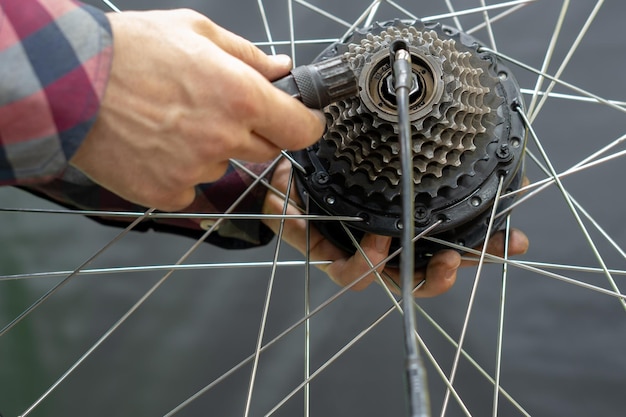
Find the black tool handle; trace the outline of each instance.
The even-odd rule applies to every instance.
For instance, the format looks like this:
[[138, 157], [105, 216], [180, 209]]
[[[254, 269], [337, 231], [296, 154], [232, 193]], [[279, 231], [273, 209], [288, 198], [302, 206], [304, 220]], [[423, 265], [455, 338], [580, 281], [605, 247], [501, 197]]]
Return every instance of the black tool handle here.
[[355, 75], [348, 63], [343, 57], [337, 57], [311, 64], [294, 68], [289, 75], [274, 82], [273, 85], [301, 101], [309, 108], [321, 109], [334, 102], [356, 96], [358, 92], [358, 83]]

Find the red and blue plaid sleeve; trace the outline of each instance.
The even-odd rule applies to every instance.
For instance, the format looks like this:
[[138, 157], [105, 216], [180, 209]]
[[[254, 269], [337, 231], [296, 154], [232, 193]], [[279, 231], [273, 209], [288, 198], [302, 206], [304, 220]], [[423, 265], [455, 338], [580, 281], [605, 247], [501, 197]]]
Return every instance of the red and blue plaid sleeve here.
[[69, 0], [0, 0], [0, 185], [30, 184], [44, 182], [62, 173], [95, 120], [106, 85], [112, 58], [112, 33], [107, 19], [103, 11]]
[[[69, 0], [0, 0], [0, 185], [17, 185], [30, 192], [70, 208], [113, 211], [131, 211], [144, 210], [96, 184], [68, 163], [95, 121], [108, 78], [113, 52], [111, 28], [103, 11]], [[196, 201], [185, 211], [199, 213], [223, 213], [252, 182], [250, 176], [231, 167], [225, 176], [215, 183], [197, 186]], [[212, 243], [229, 248], [243, 248], [267, 243], [273, 236], [272, 232], [259, 221], [232, 220], [224, 223], [207, 240]], [[200, 220], [186, 219], [148, 220], [140, 225], [139, 230], [151, 229], [185, 235], [200, 236], [206, 227]], [[257, 187], [235, 208], [237, 213], [259, 213], [266, 193], [264, 187]], [[125, 226], [130, 221], [114, 217], [101, 217], [95, 219], [106, 224]], [[258, 174], [266, 165], [255, 165], [249, 167]]]

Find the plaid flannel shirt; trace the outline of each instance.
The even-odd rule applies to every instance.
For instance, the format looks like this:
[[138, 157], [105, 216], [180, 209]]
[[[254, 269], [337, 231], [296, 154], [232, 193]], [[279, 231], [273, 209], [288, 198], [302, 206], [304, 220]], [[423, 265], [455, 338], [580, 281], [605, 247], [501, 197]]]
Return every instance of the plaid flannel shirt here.
[[[98, 9], [70, 0], [0, 0], [0, 185], [14, 185], [70, 208], [127, 211], [145, 210], [100, 187], [68, 163], [95, 121], [106, 86], [113, 55], [113, 37], [110, 25], [104, 13]], [[198, 186], [194, 203], [184, 211], [200, 213], [223, 213], [252, 182], [251, 177], [230, 167], [225, 176], [217, 182]], [[258, 221], [226, 221], [207, 239], [212, 243], [231, 248], [241, 248], [267, 243], [272, 237], [270, 230]], [[137, 229], [142, 230], [150, 228], [181, 234], [197, 236], [203, 233], [200, 220], [176, 220], [146, 221]], [[259, 213], [265, 196], [264, 186], [255, 187], [234, 211], [241, 213]], [[98, 218], [101, 223], [123, 225], [129, 222], [114, 218]], [[259, 174], [267, 165], [251, 164], [248, 168]]]

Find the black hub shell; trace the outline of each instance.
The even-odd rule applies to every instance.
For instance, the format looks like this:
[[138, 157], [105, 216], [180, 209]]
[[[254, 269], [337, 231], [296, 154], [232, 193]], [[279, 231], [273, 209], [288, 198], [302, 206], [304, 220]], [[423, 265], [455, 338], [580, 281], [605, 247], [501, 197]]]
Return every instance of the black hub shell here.
[[[499, 181], [502, 176], [504, 192], [518, 189], [522, 183], [526, 129], [515, 109], [523, 106], [518, 85], [509, 69], [491, 54], [481, 52], [478, 40], [451, 27], [414, 21], [395, 20], [376, 24], [369, 28], [356, 31], [343, 42], [331, 45], [316, 58], [316, 62], [352, 52], [357, 44], [370, 48], [369, 39], [379, 33], [424, 33], [453, 45], [454, 51], [469, 57], [472, 72], [480, 73], [480, 84], [490, 91], [480, 99], [486, 101], [491, 113], [481, 117], [485, 132], [474, 135], [471, 144], [477, 149], [462, 154], [457, 165], [444, 166], [439, 177], [428, 172], [415, 176], [415, 235], [441, 220], [431, 236], [467, 247], [476, 246], [484, 240]], [[337, 143], [356, 141], [376, 143], [383, 131], [386, 139], [377, 146], [386, 146], [396, 138], [394, 131], [397, 126], [372, 107], [370, 98], [364, 99], [362, 90], [361, 96], [331, 105], [324, 109], [327, 119], [327, 130], [320, 141], [307, 149], [293, 153], [293, 157], [305, 168], [306, 174], [297, 171], [298, 189], [303, 200], [310, 197], [310, 211], [314, 213], [360, 217], [364, 220], [347, 225], [358, 241], [365, 232], [393, 236], [392, 250], [398, 248], [402, 226], [400, 186], [393, 175], [375, 177], [350, 162], [357, 158], [349, 154], [345, 157], [337, 150]], [[436, 130], [438, 108], [449, 109], [449, 104], [433, 103], [433, 110], [414, 109], [413, 114], [421, 112], [412, 124], [414, 143], [422, 143], [432, 138], [424, 138], [426, 130]], [[356, 251], [351, 240], [340, 225], [335, 222], [319, 222], [315, 225], [327, 239], [348, 252]], [[416, 267], [423, 267], [431, 255], [444, 247], [421, 238], [415, 245]], [[431, 54], [435, 47], [428, 50], [418, 45], [410, 50], [414, 60], [422, 66], [436, 59], [446, 60]], [[375, 53], [365, 52], [355, 63], [362, 75], [369, 70], [368, 65], [380, 66], [380, 62], [367, 62]], [[438, 71], [450, 80], [452, 71], [446, 63], [430, 75], [441, 84]], [[387, 168], [373, 149], [370, 153], [378, 170], [383, 173]], [[498, 202], [498, 212], [505, 210], [515, 201], [513, 196]], [[494, 230], [498, 229], [506, 216], [499, 216], [494, 223]], [[388, 45], [378, 37], [377, 44], [383, 51]], [[443, 93], [452, 101], [448, 82]]]

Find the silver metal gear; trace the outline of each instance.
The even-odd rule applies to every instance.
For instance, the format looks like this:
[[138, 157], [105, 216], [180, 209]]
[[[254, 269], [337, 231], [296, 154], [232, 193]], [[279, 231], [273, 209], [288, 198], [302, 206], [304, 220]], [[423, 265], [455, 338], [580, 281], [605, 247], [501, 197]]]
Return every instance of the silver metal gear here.
[[[401, 178], [404, 174], [400, 168], [397, 115], [391, 68], [389, 62], [389, 48], [394, 41], [401, 40], [407, 44], [411, 56], [414, 84], [410, 96], [410, 113], [412, 137], [416, 234], [439, 220], [438, 236], [465, 245], [476, 245], [484, 238], [486, 218], [492, 205], [499, 178], [503, 176], [505, 189], [519, 189], [522, 176], [522, 163], [526, 129], [514, 110], [522, 104], [519, 88], [508, 68], [495, 57], [480, 51], [480, 43], [475, 38], [449, 27], [415, 21], [393, 20], [355, 31], [344, 40], [328, 47], [316, 61], [343, 56], [349, 63], [358, 81], [360, 96], [335, 102], [324, 109], [327, 122], [326, 133], [316, 145], [293, 155], [308, 173], [299, 177], [301, 193], [310, 195], [314, 203], [314, 210], [340, 215], [361, 216], [365, 221], [349, 226], [358, 233], [369, 232], [398, 237], [401, 229]], [[319, 228], [330, 239], [347, 250], [353, 250], [350, 241], [334, 228], [320, 224]], [[417, 264], [423, 263], [428, 254], [436, 250], [434, 245], [423, 242], [416, 246]], [[513, 202], [511, 198], [500, 205], [503, 209]]]
[[[395, 107], [391, 96], [385, 97], [384, 90], [391, 73], [388, 63], [388, 47], [394, 40], [403, 39], [409, 44], [415, 73], [420, 92], [412, 97], [410, 112], [413, 130], [413, 178], [418, 192], [425, 192], [435, 198], [443, 187], [456, 188], [462, 175], [474, 175], [474, 164], [483, 158], [496, 126], [502, 122], [496, 109], [505, 102], [494, 87], [500, 80], [489, 74], [486, 63], [468, 51], [458, 51], [456, 39], [441, 39], [435, 30], [418, 31], [416, 27], [397, 22], [376, 32], [376, 27], [358, 42], [348, 44], [345, 55], [359, 81], [360, 97], [334, 103], [325, 110], [328, 118], [326, 146], [320, 146], [320, 158], [333, 158], [338, 161], [329, 169], [329, 175], [342, 176], [347, 187], [361, 186], [364, 194], [370, 199], [375, 193], [389, 202], [398, 197], [401, 176]], [[462, 169], [451, 170], [462, 165]], [[368, 178], [363, 182], [363, 174]]]

